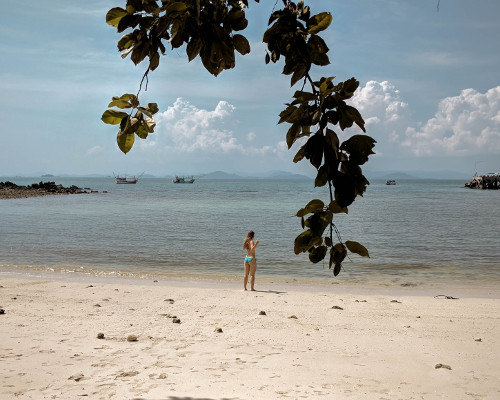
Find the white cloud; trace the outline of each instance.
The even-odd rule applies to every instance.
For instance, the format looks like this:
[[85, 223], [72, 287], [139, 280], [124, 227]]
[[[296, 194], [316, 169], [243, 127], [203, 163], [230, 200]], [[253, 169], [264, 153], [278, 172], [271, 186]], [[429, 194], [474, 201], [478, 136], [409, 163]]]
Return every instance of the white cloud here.
[[[192, 154], [198, 152], [205, 154], [224, 154], [235, 153], [240, 154], [263, 155], [280, 152], [282, 147], [268, 145], [260, 147], [246, 146], [236, 137], [233, 130], [238, 123], [234, 116], [236, 107], [225, 101], [219, 101], [214, 110], [199, 109], [188, 101], [178, 97], [177, 100], [156, 118], [158, 125], [155, 134], [150, 136], [147, 141], [141, 143], [143, 147], [155, 147], [172, 152]], [[255, 132], [250, 132], [245, 136], [248, 141], [253, 141], [256, 137]], [[244, 138], [245, 134], [239, 137]]]
[[445, 98], [439, 104], [437, 113], [418, 129], [410, 127], [406, 130], [405, 135], [400, 137], [401, 145], [409, 148], [417, 155], [433, 155], [446, 154], [450, 155], [481, 154], [491, 154], [500, 151], [500, 86], [488, 90], [486, 93], [480, 93], [473, 89], [464, 89], [459, 96]]
[[386, 81], [381, 82], [369, 81], [365, 86], [358, 89], [351, 102], [358, 109], [365, 120], [367, 133], [375, 138], [378, 142], [375, 151], [380, 154], [384, 147], [391, 143], [398, 146], [399, 150], [408, 151], [418, 156], [484, 154], [498, 153], [500, 149], [500, 86], [491, 89], [484, 93], [480, 93], [473, 89], [464, 89], [459, 96], [449, 97], [440, 101], [436, 115], [424, 123], [417, 123], [412, 120], [410, 106], [403, 101], [399, 92], [392, 84]]
[[368, 81], [364, 87], [359, 87], [350, 102], [353, 106], [357, 108], [363, 117], [365, 124], [367, 134], [373, 137], [377, 142], [375, 149], [377, 156], [395, 151], [395, 149], [390, 147], [398, 136], [399, 132], [404, 132], [411, 123], [411, 114], [409, 106], [402, 98], [399, 91], [394, 85], [387, 81], [378, 82], [376, 81]]
[[351, 104], [359, 110], [365, 120], [366, 125], [375, 124], [380, 124], [393, 123], [399, 121], [408, 117], [408, 104], [401, 99], [399, 91], [392, 84], [387, 81], [380, 82], [372, 81], [368, 81], [365, 86], [358, 89], [352, 99]]

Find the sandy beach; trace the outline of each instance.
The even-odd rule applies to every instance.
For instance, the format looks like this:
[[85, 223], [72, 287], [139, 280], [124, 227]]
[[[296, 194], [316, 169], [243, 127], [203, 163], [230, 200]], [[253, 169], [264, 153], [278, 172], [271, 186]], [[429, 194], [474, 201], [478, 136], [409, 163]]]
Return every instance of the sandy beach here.
[[307, 286], [261, 282], [257, 292], [245, 292], [237, 283], [128, 281], [124, 279], [74, 279], [48, 276], [40, 278], [5, 276], [0, 278], [0, 350], [0, 399], [182, 399], [186, 400], [249, 399], [500, 399], [500, 292], [429, 291], [419, 288], [380, 288], [334, 285]]

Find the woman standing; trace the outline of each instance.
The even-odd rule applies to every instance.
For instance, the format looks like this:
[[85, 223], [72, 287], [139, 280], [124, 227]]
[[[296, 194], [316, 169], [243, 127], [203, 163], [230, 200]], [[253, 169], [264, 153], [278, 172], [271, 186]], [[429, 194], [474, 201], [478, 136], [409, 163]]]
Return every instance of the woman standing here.
[[243, 250], [246, 250], [246, 255], [244, 261], [244, 289], [246, 292], [247, 288], [248, 277], [250, 273], [250, 279], [251, 291], [255, 291], [254, 286], [255, 278], [255, 274], [257, 266], [255, 253], [255, 249], [259, 242], [258, 240], [256, 241], [253, 240], [255, 235], [253, 231], [250, 231], [244, 240], [243, 245]]

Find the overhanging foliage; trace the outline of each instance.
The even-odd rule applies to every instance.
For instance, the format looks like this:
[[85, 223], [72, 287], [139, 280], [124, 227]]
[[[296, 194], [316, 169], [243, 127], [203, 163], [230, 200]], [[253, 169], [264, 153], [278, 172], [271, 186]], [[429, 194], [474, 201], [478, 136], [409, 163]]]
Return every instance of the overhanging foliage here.
[[[265, 63], [284, 61], [283, 74], [290, 76], [291, 86], [301, 83], [301, 89], [294, 92], [293, 98], [279, 115], [279, 124], [287, 123], [286, 141], [289, 149], [298, 141], [302, 143], [294, 158], [295, 163], [306, 158], [316, 169], [315, 187], [328, 186], [330, 197], [328, 204], [318, 199], [313, 200], [297, 212], [304, 230], [295, 240], [294, 250], [296, 254], [308, 251], [310, 262], [317, 263], [327, 258], [335, 276], [340, 272], [341, 266], [349, 251], [364, 257], [370, 257], [367, 249], [356, 241], [343, 241], [333, 221], [334, 214], [345, 213], [358, 195], [363, 195], [369, 182], [363, 175], [361, 167], [373, 152], [376, 141], [368, 135], [355, 134], [341, 144], [336, 129], [343, 131], [355, 124], [365, 133], [365, 123], [359, 111], [347, 103], [360, 85], [355, 78], [334, 84], [335, 77], [331, 76], [313, 79], [310, 73], [312, 65], [324, 67], [330, 64], [328, 46], [319, 34], [328, 28], [333, 20], [329, 11], [311, 15], [310, 7], [301, 2], [282, 0], [283, 8], [272, 12], [263, 39], [267, 46]], [[153, 132], [156, 124], [152, 116], [159, 111], [155, 102], [140, 107], [139, 96], [144, 81], [160, 65], [160, 55], [166, 55], [168, 46], [172, 51], [184, 45], [189, 62], [199, 56], [207, 72], [216, 76], [226, 69], [235, 68], [235, 50], [243, 55], [250, 53], [249, 41], [240, 33], [249, 25], [244, 11], [249, 5], [247, 0], [127, 0], [124, 8], [116, 7], [108, 11], [105, 21], [124, 35], [119, 39], [117, 46], [123, 58], [129, 57], [135, 65], [144, 61], [148, 63], [137, 95], [129, 94], [114, 97], [102, 117], [103, 122], [119, 126], [117, 141], [119, 148], [126, 154], [133, 146], [136, 136], [144, 140]], [[131, 109], [128, 113], [121, 110]]]

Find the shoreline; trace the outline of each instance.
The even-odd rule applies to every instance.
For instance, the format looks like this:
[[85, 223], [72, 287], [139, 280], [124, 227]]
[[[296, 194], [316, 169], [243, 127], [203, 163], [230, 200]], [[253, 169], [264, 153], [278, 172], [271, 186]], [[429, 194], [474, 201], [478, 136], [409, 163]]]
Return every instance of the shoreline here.
[[[288, 287], [298, 291], [313, 292], [333, 289], [339, 293], [380, 294], [386, 295], [393, 294], [424, 296], [444, 295], [455, 297], [488, 298], [500, 299], [500, 284], [486, 280], [471, 281], [457, 280], [431, 282], [419, 280], [416, 282], [414, 277], [395, 281], [382, 280], [374, 281], [350, 280], [328, 277], [324, 279], [316, 278], [290, 277], [263, 275], [256, 274], [256, 287], [268, 290], [282, 290]], [[167, 286], [201, 288], [213, 288], [238, 289], [242, 287], [242, 275], [228, 274], [224, 275], [215, 273], [202, 275], [198, 273], [184, 274], [175, 273], [165, 274], [146, 274], [139, 276], [132, 274], [117, 274], [100, 271], [93, 273], [87, 271], [83, 272], [78, 270], [58, 271], [48, 268], [19, 268], [12, 266], [0, 265], [0, 281], [3, 277], [12, 278], [56, 281], [79, 282], [96, 282], [112, 284]]]
[[[1, 399], [64, 399], [82, 396], [94, 399], [165, 399], [188, 398], [218, 399], [341, 398], [363, 399], [412, 398], [441, 399], [498, 398], [500, 369], [500, 299], [487, 297], [438, 298], [415, 287], [400, 287], [374, 292], [368, 287], [360, 291], [341, 285], [314, 286], [314, 290], [292, 283], [257, 286], [258, 292], [244, 292], [237, 282], [189, 281], [145, 281], [91, 277], [83, 279], [51, 279], [46, 277], [10, 276], [3, 274], [0, 278], [0, 307], [6, 311], [0, 315], [0, 358], [4, 372], [0, 393]], [[127, 341], [128, 335], [136, 335], [137, 341]]]

